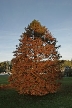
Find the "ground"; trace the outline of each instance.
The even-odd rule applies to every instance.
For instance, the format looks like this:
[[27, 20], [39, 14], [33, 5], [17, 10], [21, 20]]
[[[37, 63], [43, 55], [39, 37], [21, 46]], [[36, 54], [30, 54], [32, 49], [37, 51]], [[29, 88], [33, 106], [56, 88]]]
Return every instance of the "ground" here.
[[[53, 94], [49, 94], [41, 97], [39, 96], [32, 96], [28, 95], [26, 96], [27, 95], [22, 96], [24, 95], [20, 95], [14, 90], [0, 90], [0, 108], [72, 108], [72, 77], [64, 77], [62, 80], [62, 85], [60, 89], [57, 93]], [[0, 78], [0, 84], [8, 84], [8, 77], [10, 76], [6, 75], [1, 75]]]

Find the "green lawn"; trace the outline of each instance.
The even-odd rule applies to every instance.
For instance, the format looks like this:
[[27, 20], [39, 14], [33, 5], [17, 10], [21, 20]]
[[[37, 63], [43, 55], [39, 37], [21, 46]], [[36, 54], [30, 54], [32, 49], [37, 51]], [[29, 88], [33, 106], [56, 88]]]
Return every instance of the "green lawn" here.
[[0, 75], [0, 84], [8, 84], [8, 75]]
[[[16, 91], [12, 90], [0, 90], [0, 108], [72, 108], [72, 77], [65, 77], [64, 79], [63, 77], [62, 83], [61, 90], [54, 94], [49, 94], [45, 96], [40, 97], [38, 96], [29, 96], [29, 95], [27, 96], [19, 95]], [[0, 76], [0, 84], [5, 84], [5, 83], [7, 84], [8, 83], [7, 78], [8, 80], [8, 76]]]

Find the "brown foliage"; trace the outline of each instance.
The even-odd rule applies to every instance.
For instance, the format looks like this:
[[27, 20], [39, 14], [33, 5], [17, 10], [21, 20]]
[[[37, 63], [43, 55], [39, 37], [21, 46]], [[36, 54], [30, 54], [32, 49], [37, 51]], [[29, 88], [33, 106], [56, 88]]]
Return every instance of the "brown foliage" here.
[[56, 39], [52, 37], [51, 33], [48, 31], [46, 27], [41, 25], [37, 20], [33, 20], [27, 28], [25, 28], [25, 32], [21, 35], [21, 39], [19, 39], [20, 43], [19, 42], [19, 46], [16, 46], [16, 51], [14, 51], [14, 56], [15, 56], [12, 60], [12, 74], [9, 79], [9, 80], [11, 87], [15, 88], [20, 94], [24, 94], [39, 95], [44, 95], [49, 93], [53, 93], [56, 92], [60, 84], [59, 85], [59, 80], [61, 77], [60, 65], [59, 61], [60, 55], [58, 53], [57, 48], [60, 48], [56, 46]]

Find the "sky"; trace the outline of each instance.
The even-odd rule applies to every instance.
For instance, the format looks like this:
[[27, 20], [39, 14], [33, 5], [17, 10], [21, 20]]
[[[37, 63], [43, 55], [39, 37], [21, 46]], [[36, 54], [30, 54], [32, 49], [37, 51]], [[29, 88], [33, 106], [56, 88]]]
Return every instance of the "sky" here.
[[16, 45], [20, 44], [19, 43], [20, 35], [24, 32], [24, 28], [28, 26], [31, 22], [31, 21], [35, 19], [40, 21], [43, 26], [46, 26], [53, 36], [54, 37], [58, 40], [57, 45], [61, 45], [61, 49], [60, 47], [58, 51], [60, 53], [62, 57], [61, 59], [66, 60], [71, 60], [72, 58], [72, 0], [0, 0], [0, 62], [5, 61], [10, 61], [13, 57], [13, 51], [17, 50], [16, 49]]

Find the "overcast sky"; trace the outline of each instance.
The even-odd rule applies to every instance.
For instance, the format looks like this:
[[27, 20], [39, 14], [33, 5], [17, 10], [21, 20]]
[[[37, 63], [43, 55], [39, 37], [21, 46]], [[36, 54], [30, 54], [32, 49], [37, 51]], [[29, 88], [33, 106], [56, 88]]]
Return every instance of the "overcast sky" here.
[[35, 19], [40, 21], [42, 25], [46, 26], [55, 38], [57, 38], [58, 42], [57, 45], [61, 45], [61, 49], [60, 47], [59, 52], [62, 56], [62, 59], [71, 60], [72, 56], [72, 0], [0, 0], [0, 61], [2, 61], [11, 60], [13, 57], [13, 53], [11, 52], [15, 51], [16, 47], [19, 43], [18, 39], [19, 39], [23, 31], [24, 33], [24, 28], [27, 27], [30, 22]]

